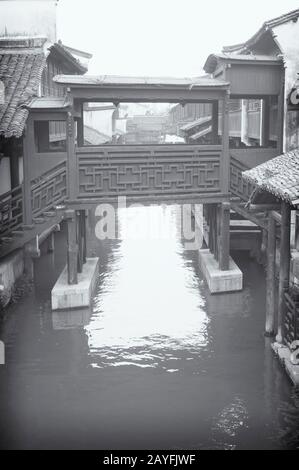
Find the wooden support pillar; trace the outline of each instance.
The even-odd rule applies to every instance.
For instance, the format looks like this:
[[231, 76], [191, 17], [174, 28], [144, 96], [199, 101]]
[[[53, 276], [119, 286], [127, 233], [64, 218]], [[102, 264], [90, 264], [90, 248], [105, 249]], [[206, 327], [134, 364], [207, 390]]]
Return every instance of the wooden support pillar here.
[[290, 240], [290, 244], [292, 249], [296, 249], [296, 236], [297, 222], [297, 218], [296, 211], [294, 210], [292, 211], [291, 212], [291, 229]]
[[210, 252], [214, 255], [215, 259], [218, 259], [218, 255], [217, 242], [218, 238], [217, 233], [218, 232], [217, 225], [217, 205], [215, 204], [210, 204], [207, 206], [208, 210], [208, 214], [209, 234], [209, 248]]
[[275, 273], [276, 269], [276, 223], [274, 219], [270, 213], [268, 223], [267, 255], [267, 273], [266, 296], [266, 315], [265, 332], [265, 336], [273, 336], [274, 334], [275, 309], [276, 305]]
[[241, 140], [245, 145], [249, 145], [249, 130], [248, 132], [249, 126], [248, 113], [249, 105], [249, 101], [246, 99], [242, 99], [241, 104]]
[[87, 263], [86, 262], [87, 254], [87, 232], [86, 228], [87, 218], [87, 214], [85, 210], [83, 212], [82, 210], [83, 225], [82, 223], [83, 248], [83, 264]]
[[266, 147], [269, 145], [270, 127], [270, 102], [269, 97], [267, 97], [261, 100], [261, 109], [260, 130], [260, 144], [262, 147]]
[[222, 126], [222, 154], [220, 164], [220, 173], [221, 189], [224, 194], [229, 194], [230, 177], [230, 160], [229, 137], [229, 96], [230, 98], [229, 92], [227, 92], [223, 101]]
[[76, 228], [77, 223], [76, 212], [70, 209], [65, 211], [65, 216], [67, 223], [67, 233], [68, 247], [67, 256], [68, 278], [68, 283], [71, 285], [78, 283], [78, 256], [77, 233], [77, 226]]
[[11, 189], [13, 189], [19, 185], [19, 159], [17, 155], [11, 155], [10, 159], [10, 163], [11, 183]]
[[222, 271], [226, 271], [229, 270], [230, 248], [230, 203], [226, 202], [221, 204], [220, 211], [220, 232], [219, 255], [219, 266]]
[[81, 118], [79, 118], [76, 120], [77, 124], [77, 144], [80, 148], [81, 147], [84, 145], [84, 132], [83, 119]]
[[77, 233], [78, 253], [78, 273], [82, 273], [84, 261], [83, 263], [83, 219], [82, 215], [83, 211], [78, 211], [77, 214]]
[[81, 147], [84, 145], [84, 117], [83, 104], [81, 104], [80, 107], [81, 112], [81, 116], [78, 118], [77, 119], [77, 144], [80, 148]]
[[69, 112], [67, 116], [67, 179], [68, 195], [69, 199], [73, 200], [77, 198], [79, 190], [78, 174], [78, 170], [77, 157], [75, 150], [75, 132], [74, 117], [72, 112]]
[[48, 253], [50, 253], [54, 252], [55, 248], [55, 237], [54, 232], [51, 232], [49, 236], [48, 235], [47, 244], [47, 249]]
[[290, 216], [291, 212], [289, 203], [282, 202], [281, 211], [281, 231], [280, 254], [279, 288], [278, 311], [278, 317], [277, 334], [276, 341], [283, 344], [284, 338], [285, 305], [284, 295], [289, 286], [290, 258]]
[[219, 129], [218, 130], [219, 124], [219, 105], [218, 101], [214, 101], [212, 105], [212, 144], [214, 145], [218, 145], [218, 141]]
[[286, 150], [285, 148], [287, 139], [283, 137], [285, 137], [284, 123], [288, 120], [286, 120], [285, 99], [285, 73], [281, 73], [281, 81], [280, 92], [278, 98], [278, 111], [277, 134], [277, 150], [279, 154], [282, 154]]
[[31, 175], [32, 157], [34, 149], [34, 130], [33, 121], [29, 115], [26, 125], [25, 133], [23, 141], [23, 225], [32, 225], [32, 208], [31, 185]]

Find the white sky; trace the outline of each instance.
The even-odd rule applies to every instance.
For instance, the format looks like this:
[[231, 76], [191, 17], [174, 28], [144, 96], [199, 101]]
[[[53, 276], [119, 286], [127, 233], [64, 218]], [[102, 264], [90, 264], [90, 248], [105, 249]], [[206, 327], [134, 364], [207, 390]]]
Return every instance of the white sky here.
[[201, 75], [203, 64], [210, 53], [220, 51], [223, 45], [230, 45], [245, 41], [259, 29], [263, 22], [290, 11], [299, 8], [299, 0], [246, 0], [86, 0], [60, 0], [58, 6], [58, 37], [67, 45], [92, 53], [93, 57], [89, 70], [91, 74], [192, 76]]

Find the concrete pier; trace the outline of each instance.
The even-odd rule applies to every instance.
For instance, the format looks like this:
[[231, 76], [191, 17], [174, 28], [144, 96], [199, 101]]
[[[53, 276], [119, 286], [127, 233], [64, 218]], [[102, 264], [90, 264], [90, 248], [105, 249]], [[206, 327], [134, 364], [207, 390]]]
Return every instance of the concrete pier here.
[[87, 258], [86, 262], [83, 266], [82, 272], [78, 274], [78, 284], [68, 284], [68, 275], [67, 266], [65, 267], [52, 290], [51, 294], [52, 310], [59, 310], [83, 307], [88, 307], [90, 304], [92, 292], [95, 284], [97, 275], [99, 258]]
[[234, 262], [230, 256], [229, 261], [229, 270], [220, 270], [218, 262], [215, 259], [212, 253], [207, 249], [199, 250], [199, 258], [201, 269], [203, 273], [211, 293], [218, 293], [233, 292], [242, 290], [243, 286], [243, 276], [242, 272]]

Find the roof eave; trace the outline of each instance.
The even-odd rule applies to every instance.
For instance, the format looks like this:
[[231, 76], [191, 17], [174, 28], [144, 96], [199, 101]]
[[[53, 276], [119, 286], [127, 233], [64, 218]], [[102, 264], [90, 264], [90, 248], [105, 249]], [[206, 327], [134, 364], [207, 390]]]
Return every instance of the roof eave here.
[[76, 59], [73, 57], [71, 53], [64, 48], [64, 47], [57, 43], [55, 43], [49, 48], [50, 52], [52, 52], [56, 53], [60, 56], [62, 57], [62, 58], [72, 70], [72, 72], [76, 72], [80, 74], [85, 74], [88, 70], [88, 68], [82, 64]]

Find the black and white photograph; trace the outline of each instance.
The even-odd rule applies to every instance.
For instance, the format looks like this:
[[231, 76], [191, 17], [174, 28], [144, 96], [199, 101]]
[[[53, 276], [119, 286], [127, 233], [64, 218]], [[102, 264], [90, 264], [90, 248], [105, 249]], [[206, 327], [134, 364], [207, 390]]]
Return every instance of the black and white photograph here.
[[299, 451], [299, 2], [295, 0], [251, 1], [229, 0], [0, 0], [0, 451], [74, 451], [93, 456], [89, 466], [126, 468], [158, 466], [182, 469], [193, 465], [203, 469], [206, 451], [228, 451], [224, 455], [238, 455], [238, 451]]

